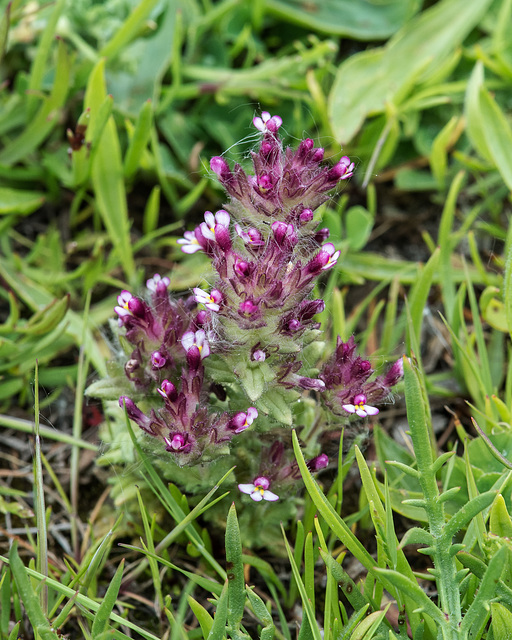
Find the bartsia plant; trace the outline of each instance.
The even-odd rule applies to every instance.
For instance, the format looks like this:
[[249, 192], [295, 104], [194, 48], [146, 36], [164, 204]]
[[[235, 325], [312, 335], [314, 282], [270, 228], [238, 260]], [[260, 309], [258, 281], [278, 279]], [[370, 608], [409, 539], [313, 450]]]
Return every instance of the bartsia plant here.
[[133, 391], [120, 396], [119, 403], [156, 451], [179, 467], [202, 466], [225, 455], [238, 464], [239, 489], [255, 501], [277, 501], [277, 491], [296, 482], [299, 474], [290, 449], [290, 428], [316, 424], [307, 446], [310, 470], [317, 471], [328, 466], [327, 456], [318, 450], [318, 434], [379, 413], [376, 405], [385, 400], [402, 374], [401, 363], [395, 363], [385, 375], [376, 377], [369, 361], [357, 355], [354, 339], [338, 342], [334, 355], [319, 368], [325, 349], [317, 316], [326, 307], [323, 300], [310, 297], [319, 278], [336, 265], [341, 253], [328, 239], [329, 229], [318, 228], [317, 208], [329, 198], [329, 192], [353, 174], [354, 164], [345, 156], [333, 166], [324, 162], [324, 150], [307, 137], [294, 149], [283, 147], [279, 134], [282, 118], [265, 113], [252, 121], [261, 134], [259, 149], [252, 153], [253, 172], [249, 174], [237, 163], [231, 168], [223, 157], [213, 157], [209, 166], [229, 195], [229, 202], [217, 213], [205, 212], [204, 221], [177, 241], [184, 253], [202, 252], [210, 259], [214, 274], [210, 289], [194, 288], [190, 296], [177, 300], [169, 294], [169, 279], [156, 274], [146, 283], [147, 292], [139, 297], [127, 291], [120, 292], [117, 305], [118, 329], [130, 354], [123, 368]]

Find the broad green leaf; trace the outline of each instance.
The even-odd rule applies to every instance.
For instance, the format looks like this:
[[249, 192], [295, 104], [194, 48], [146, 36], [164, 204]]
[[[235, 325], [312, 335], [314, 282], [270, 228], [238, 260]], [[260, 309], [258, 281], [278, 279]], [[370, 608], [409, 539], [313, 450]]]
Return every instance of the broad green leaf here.
[[364, 247], [369, 237], [373, 227], [374, 218], [363, 206], [357, 205], [348, 209], [344, 216], [344, 222], [346, 239], [352, 251], [359, 251]]
[[5, 214], [11, 214], [26, 215], [31, 213], [41, 207], [45, 199], [45, 194], [40, 192], [4, 187], [0, 187], [0, 215]]
[[336, 139], [343, 144], [348, 143], [359, 130], [368, 115], [384, 112], [388, 101], [398, 105], [411, 91], [415, 83], [436, 69], [437, 65], [459, 45], [482, 18], [491, 2], [487, 0], [469, 3], [465, 0], [442, 0], [412, 19], [381, 49], [372, 49], [352, 56], [340, 66], [329, 99], [329, 116]]
[[419, 4], [414, 0], [403, 0], [399, 2], [391, 0], [385, 0], [378, 2], [367, 0], [315, 0], [305, 3], [300, 0], [267, 0], [266, 8], [282, 20], [295, 23], [307, 29], [340, 36], [346, 36], [358, 40], [368, 40], [383, 39], [388, 37], [399, 29], [405, 21], [417, 11]]

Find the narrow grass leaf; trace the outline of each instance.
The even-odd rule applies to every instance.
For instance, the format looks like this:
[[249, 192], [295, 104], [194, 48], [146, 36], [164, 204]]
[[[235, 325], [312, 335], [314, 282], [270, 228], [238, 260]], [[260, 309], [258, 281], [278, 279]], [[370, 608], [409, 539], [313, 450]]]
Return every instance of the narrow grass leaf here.
[[480, 513], [490, 505], [496, 497], [498, 493], [494, 490], [492, 490], [487, 492], [477, 495], [464, 505], [446, 524], [444, 530], [444, 535], [449, 538], [452, 538], [456, 533], [470, 522]]
[[213, 626], [214, 620], [205, 608], [191, 596], [188, 596], [188, 601], [189, 605], [197, 619], [200, 625], [203, 636], [203, 638], [207, 638]]
[[491, 559], [480, 583], [478, 591], [473, 601], [467, 611], [463, 619], [459, 630], [461, 637], [467, 637], [470, 632], [477, 638], [481, 636], [478, 633], [484, 626], [487, 622], [489, 616], [490, 606], [490, 601], [496, 597], [496, 586], [499, 581], [505, 565], [510, 551], [507, 547], [502, 546], [494, 555]]
[[[114, 119], [110, 116], [103, 130], [101, 139], [92, 162], [91, 174], [98, 210], [112, 242], [118, 253], [118, 257], [129, 280], [133, 279], [135, 272], [130, 236], [130, 226], [129, 222], [121, 156], [121, 150]], [[106, 60], [102, 59], [94, 68], [90, 75], [86, 90], [84, 104], [85, 108], [90, 108], [90, 125], [93, 132], [97, 124], [101, 105], [107, 97], [104, 70]]]
[[219, 599], [218, 599], [214, 618], [214, 622], [208, 635], [206, 640], [222, 640], [226, 635], [226, 624], [228, 612], [228, 581], [226, 580]]
[[151, 130], [153, 115], [153, 107], [151, 101], [147, 100], [144, 104], [139, 112], [132, 137], [125, 155], [124, 164], [124, 176], [127, 181], [131, 181], [139, 167], [141, 158], [149, 140]]
[[[67, 434], [62, 433], [50, 427], [40, 426], [39, 431], [41, 436], [55, 441], [78, 446], [84, 449], [95, 451], [99, 450], [97, 446], [80, 439], [77, 439]], [[34, 429], [34, 422], [33, 422], [10, 416], [0, 415], [0, 426], [13, 429], [23, 433], [32, 433]]]
[[512, 190], [512, 131], [508, 122], [503, 112], [495, 101], [485, 87], [481, 87], [479, 93], [479, 104], [481, 117], [482, 129], [489, 152], [496, 166], [509, 190]]
[[[9, 557], [9, 563], [17, 589], [26, 611], [28, 617], [32, 626], [40, 636], [42, 640], [58, 640], [58, 635], [51, 627], [48, 620], [45, 616], [38, 597], [32, 587], [27, 571], [20, 558], [17, 551], [17, 544], [15, 540], [10, 550]], [[43, 579], [47, 576], [41, 576]]]
[[434, 622], [442, 629], [446, 627], [446, 621], [443, 613], [426, 594], [423, 590], [417, 583], [398, 572], [391, 570], [379, 568], [375, 570], [378, 575], [385, 576], [400, 592], [405, 593], [417, 603], [418, 607], [431, 617]]
[[242, 546], [239, 527], [234, 502], [229, 509], [226, 525], [225, 543], [226, 553], [226, 563], [228, 583], [228, 624], [231, 630], [238, 630], [242, 620], [246, 598], [245, 594], [244, 579], [242, 556]]
[[307, 596], [311, 604], [313, 611], [315, 608], [315, 573], [314, 566], [315, 562], [313, 550], [313, 535], [311, 531], [309, 531], [306, 537], [304, 549], [304, 584]]
[[[146, 539], [146, 544], [150, 553], [155, 553], [153, 537], [153, 532], [148, 520], [147, 512], [139, 489], [137, 487], [137, 497], [144, 528]], [[148, 559], [157, 601], [160, 611], [163, 609], [164, 603], [162, 588], [159, 571], [158, 570], [158, 564], [154, 558], [148, 557]]]
[[0, 165], [12, 165], [25, 158], [33, 151], [38, 148], [51, 132], [58, 122], [65, 102], [70, 85], [70, 62], [64, 41], [59, 40], [57, 51], [57, 62], [54, 82], [50, 96], [44, 99], [42, 104], [37, 113], [28, 123], [19, 136], [7, 144], [0, 153]]
[[124, 22], [99, 52], [98, 56], [104, 58], [112, 58], [116, 55], [139, 34], [145, 29], [145, 23], [154, 7], [156, 6], [158, 0], [142, 0], [129, 14]]
[[[420, 271], [418, 279], [412, 288], [408, 297], [409, 302], [410, 316], [412, 320], [412, 327], [408, 328], [413, 330], [417, 340], [420, 341], [421, 329], [423, 322], [425, 308], [432, 285], [434, 275], [438, 267], [440, 256], [440, 250], [438, 247], [432, 255], [424, 267]], [[406, 349], [411, 350], [411, 346], [409, 343]]]
[[108, 627], [109, 620], [114, 608], [122, 581], [124, 566], [124, 558], [123, 558], [112, 579], [103, 598], [99, 608], [95, 615], [91, 631], [93, 638], [105, 632]]
[[9, 632], [9, 628], [11, 608], [11, 572], [8, 566], [3, 566], [0, 581], [0, 638], [7, 637]]
[[[77, 603], [84, 607], [84, 611], [91, 612], [96, 612], [100, 606], [96, 601], [82, 594], [78, 593], [73, 589], [59, 581], [51, 578], [45, 578], [39, 574], [36, 570], [24, 567], [16, 552], [17, 559], [16, 566], [16, 575], [22, 569], [34, 598], [39, 606], [38, 599], [31, 586], [28, 576], [32, 577], [39, 581], [46, 580], [49, 588], [58, 593], [60, 593], [69, 598], [76, 598]], [[117, 614], [113, 613], [110, 617], [113, 621], [118, 623], [134, 631], [146, 640], [162, 640], [150, 632]], [[58, 635], [52, 632], [52, 635], [46, 637], [42, 636], [42, 640], [59, 640]], [[0, 555], [0, 562], [9, 563], [12, 569], [13, 565], [10, 558]], [[12, 574], [15, 575], [14, 569]]]
[[272, 640], [275, 635], [275, 626], [271, 615], [262, 599], [258, 595], [254, 593], [253, 588], [247, 587], [246, 590], [247, 596], [251, 607], [255, 615], [257, 616], [264, 626], [260, 633], [260, 640]]
[[363, 545], [356, 537], [351, 530], [335, 511], [323, 493], [307, 468], [295, 431], [292, 434], [294, 450], [298, 465], [300, 470], [307, 490], [310, 496], [320, 513], [331, 529], [346, 546], [349, 550], [368, 570], [376, 566], [376, 562]]
[[[382, 632], [379, 628], [381, 625], [391, 604], [390, 602], [383, 611], [376, 611], [368, 615], [365, 619], [360, 622], [351, 636], [351, 640], [371, 640], [377, 631]], [[385, 628], [384, 634], [387, 630]]]
[[[321, 640], [321, 636], [316, 622], [313, 608], [301, 579], [299, 570], [293, 556], [292, 551], [287, 541], [285, 532], [283, 527], [281, 526], [287, 552], [290, 563], [291, 564], [292, 572], [297, 583], [303, 606], [305, 610], [308, 622], [309, 621], [311, 636], [315, 640]], [[303, 627], [305, 623], [303, 620]]]
[[6, 49], [8, 38], [9, 29], [10, 23], [10, 19], [11, 3], [8, 3], [0, 19], [0, 63], [2, 62]]
[[[48, 577], [48, 550], [44, 485], [41, 455], [41, 441], [39, 427], [39, 394], [38, 363], [36, 359], [35, 371], [34, 392], [34, 417], [35, 429], [34, 468], [34, 486], [36, 494], [35, 501], [35, 511], [37, 527], [37, 544], [36, 567], [40, 574]], [[41, 608], [46, 617], [48, 614], [48, 590], [46, 584], [41, 584], [40, 596]]]
[[483, 86], [484, 80], [484, 66], [480, 59], [474, 67], [467, 85], [464, 104], [464, 111], [467, 123], [466, 128], [467, 134], [473, 145], [480, 155], [487, 161], [492, 161], [492, 156], [486, 141], [480, 106], [480, 90]]
[[52, 45], [55, 41], [56, 27], [59, 18], [66, 3], [66, 0], [57, 0], [52, 11], [39, 40], [32, 64], [28, 81], [27, 94], [27, 118], [29, 122], [34, 117], [37, 107], [37, 103], [39, 99], [36, 94], [40, 92], [42, 83], [50, 53]]

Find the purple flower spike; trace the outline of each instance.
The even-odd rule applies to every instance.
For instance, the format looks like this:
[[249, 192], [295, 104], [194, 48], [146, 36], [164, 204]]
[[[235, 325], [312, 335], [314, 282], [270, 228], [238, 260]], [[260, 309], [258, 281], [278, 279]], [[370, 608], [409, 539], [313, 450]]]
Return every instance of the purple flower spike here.
[[218, 312], [223, 299], [222, 293], [218, 290], [214, 289], [209, 293], [199, 288], [193, 288], [196, 302], [203, 304], [209, 309], [215, 312]]
[[184, 253], [188, 254], [192, 254], [198, 251], [202, 250], [202, 248], [198, 241], [194, 232], [192, 231], [187, 231], [184, 233], [184, 237], [177, 240], [178, 244], [182, 245], [181, 249]]
[[238, 488], [241, 492], [249, 495], [253, 501], [259, 502], [263, 500], [270, 501], [277, 501], [280, 497], [268, 490], [270, 483], [267, 477], [261, 476], [256, 478], [252, 484], [239, 484]]
[[276, 133], [279, 128], [282, 124], [282, 118], [277, 115], [271, 116], [269, 112], [263, 111], [261, 117], [257, 117], [253, 118], [253, 124], [257, 129], [263, 133], [267, 131], [272, 133]]
[[359, 394], [354, 397], [353, 404], [347, 404], [343, 405], [343, 409], [349, 413], [356, 414], [360, 417], [364, 417], [376, 415], [380, 412], [376, 407], [366, 405], [367, 398], [365, 394]]
[[231, 420], [229, 426], [231, 429], [232, 427], [235, 434], [240, 433], [249, 427], [253, 423], [254, 419], [258, 417], [258, 410], [254, 407], [248, 407], [247, 413], [241, 412], [237, 413]]

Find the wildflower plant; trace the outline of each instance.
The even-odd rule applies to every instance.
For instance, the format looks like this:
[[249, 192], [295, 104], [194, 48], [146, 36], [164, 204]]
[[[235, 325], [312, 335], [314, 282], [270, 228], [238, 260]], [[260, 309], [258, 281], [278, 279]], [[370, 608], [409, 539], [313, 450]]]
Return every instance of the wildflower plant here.
[[325, 346], [316, 316], [326, 308], [323, 299], [313, 299], [311, 293], [322, 274], [336, 266], [340, 253], [329, 239], [329, 229], [319, 227], [318, 209], [336, 186], [353, 175], [354, 163], [345, 155], [333, 166], [324, 162], [324, 150], [307, 137], [294, 149], [284, 148], [279, 133], [281, 117], [264, 112], [252, 122], [262, 134], [258, 150], [252, 153], [253, 173], [248, 175], [238, 163], [232, 169], [221, 155], [211, 159], [210, 167], [229, 195], [229, 202], [216, 213], [207, 211], [201, 224], [177, 241], [184, 253], [205, 252], [215, 273], [210, 290], [195, 287], [189, 297], [175, 301], [169, 293], [170, 278], [156, 274], [146, 282], [146, 293], [139, 297], [128, 291], [121, 291], [116, 308], [119, 335], [128, 357], [123, 368], [132, 390], [119, 396], [119, 404], [145, 435], [150, 447], [173, 466], [204, 465], [236, 451], [235, 462], [241, 462], [239, 490], [257, 501], [276, 501], [279, 496], [273, 489], [289, 486], [300, 476], [292, 453], [289, 427], [315, 423], [314, 434], [306, 443], [310, 470], [317, 471], [329, 465], [327, 455], [319, 450], [318, 435], [328, 428], [337, 428], [353, 419], [378, 414], [377, 404], [385, 400], [402, 375], [402, 361], [395, 363], [385, 375], [376, 376], [370, 362], [358, 355], [355, 340], [339, 341], [332, 357], [319, 366], [324, 356]]

